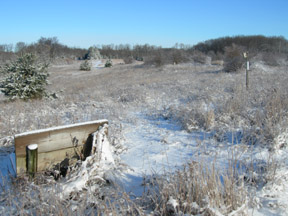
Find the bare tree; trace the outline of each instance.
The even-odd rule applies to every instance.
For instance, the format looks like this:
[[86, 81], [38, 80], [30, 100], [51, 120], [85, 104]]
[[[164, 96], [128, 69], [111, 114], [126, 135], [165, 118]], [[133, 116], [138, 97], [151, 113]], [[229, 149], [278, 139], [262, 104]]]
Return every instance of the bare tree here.
[[23, 42], [17, 42], [15, 46], [15, 52], [17, 53], [22, 51], [27, 45]]

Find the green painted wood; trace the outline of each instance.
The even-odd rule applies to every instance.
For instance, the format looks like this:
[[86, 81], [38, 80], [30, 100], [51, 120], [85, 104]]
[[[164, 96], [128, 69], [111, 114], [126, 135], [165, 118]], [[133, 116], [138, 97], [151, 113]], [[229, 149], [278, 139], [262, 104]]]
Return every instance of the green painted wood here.
[[26, 147], [26, 169], [28, 174], [30, 178], [33, 178], [35, 175], [37, 171], [38, 157], [38, 145], [36, 144], [30, 144], [30, 145]]

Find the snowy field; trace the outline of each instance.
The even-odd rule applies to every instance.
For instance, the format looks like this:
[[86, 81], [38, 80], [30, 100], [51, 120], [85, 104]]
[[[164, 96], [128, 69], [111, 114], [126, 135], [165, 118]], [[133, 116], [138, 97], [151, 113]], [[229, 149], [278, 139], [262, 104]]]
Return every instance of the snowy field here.
[[[6, 178], [11, 175], [5, 182], [1, 180], [0, 214], [13, 214], [23, 208], [23, 214], [37, 213], [37, 208], [47, 209], [46, 205], [67, 208], [64, 212], [77, 215], [100, 211], [101, 205], [113, 207], [110, 212], [125, 215], [129, 213], [133, 215], [158, 214], [151, 204], [147, 204], [147, 187], [153, 179], [160, 179], [182, 170], [187, 163], [200, 164], [208, 173], [216, 170], [220, 185], [227, 197], [227, 182], [233, 182], [231, 196], [241, 195], [234, 207], [229, 206], [224, 195], [221, 206], [217, 205], [213, 194], [201, 194], [209, 200], [194, 203], [195, 207], [185, 214], [190, 215], [195, 211], [199, 215], [287, 215], [288, 209], [288, 130], [287, 123], [288, 103], [287, 96], [288, 86], [287, 65], [270, 67], [260, 62], [253, 63], [251, 67], [249, 92], [245, 88], [245, 72], [233, 73], [223, 73], [221, 66], [193, 64], [168, 65], [160, 68], [149, 67], [140, 64], [118, 65], [112, 68], [102, 68], [99, 61], [94, 63], [92, 71], [79, 71], [79, 64], [50, 67], [50, 82], [49, 91], [57, 93], [59, 99], [25, 102], [18, 101], [6, 103], [3, 94], [0, 98], [0, 137], [2, 146], [0, 150], [1, 174]], [[11, 147], [13, 140], [6, 138], [22, 132], [50, 127], [90, 121], [99, 119], [109, 119], [109, 136], [105, 145], [110, 146], [103, 152], [107, 155], [112, 154], [115, 159], [99, 162], [92, 156], [71, 171], [66, 177], [56, 181], [49, 177], [42, 177], [42, 184], [27, 183], [25, 196], [29, 196], [30, 201], [19, 201], [16, 185], [8, 183], [15, 174], [15, 156]], [[162, 201], [172, 214], [184, 215], [180, 202], [182, 198], [173, 197], [172, 192], [167, 199]], [[37, 207], [33, 193], [42, 195], [42, 203]], [[43, 192], [56, 194], [54, 198], [62, 204], [56, 204]], [[85, 205], [91, 207], [84, 208], [80, 201], [83, 197], [88, 200]], [[204, 178], [204, 184], [209, 184], [209, 178]], [[108, 197], [115, 206], [110, 203], [102, 197]], [[12, 196], [7, 196], [10, 187]], [[104, 214], [110, 211], [103, 207]], [[226, 181], [226, 175], [232, 179]], [[222, 193], [220, 188], [217, 193]]]

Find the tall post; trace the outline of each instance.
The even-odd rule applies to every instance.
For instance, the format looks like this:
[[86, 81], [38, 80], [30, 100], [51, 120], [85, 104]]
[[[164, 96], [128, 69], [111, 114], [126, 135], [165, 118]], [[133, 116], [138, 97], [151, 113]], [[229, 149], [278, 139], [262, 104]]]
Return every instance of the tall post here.
[[248, 53], [249, 52], [244, 52], [243, 54], [244, 58], [246, 61], [246, 90], [250, 89], [249, 88], [249, 68], [250, 70], [249, 66]]
[[31, 144], [26, 147], [26, 164], [27, 172], [29, 176], [30, 179], [32, 179], [37, 171], [38, 161], [38, 145], [36, 144]]

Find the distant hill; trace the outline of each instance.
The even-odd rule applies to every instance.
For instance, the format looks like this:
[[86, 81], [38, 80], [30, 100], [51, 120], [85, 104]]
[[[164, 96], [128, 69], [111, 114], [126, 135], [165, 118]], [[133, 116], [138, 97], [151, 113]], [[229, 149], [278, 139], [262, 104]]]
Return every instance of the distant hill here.
[[225, 47], [233, 46], [231, 45], [234, 44], [240, 46], [241, 46], [250, 52], [271, 52], [284, 53], [288, 53], [288, 42], [285, 38], [281, 36], [277, 37], [267, 37], [260, 35], [256, 35], [254, 36], [243, 36], [227, 37], [223, 37], [216, 39], [208, 40], [204, 42], [199, 43], [192, 48], [195, 50], [197, 50], [207, 54], [207, 53], [212, 51], [215, 53], [224, 53], [225, 51]]

